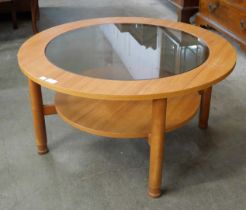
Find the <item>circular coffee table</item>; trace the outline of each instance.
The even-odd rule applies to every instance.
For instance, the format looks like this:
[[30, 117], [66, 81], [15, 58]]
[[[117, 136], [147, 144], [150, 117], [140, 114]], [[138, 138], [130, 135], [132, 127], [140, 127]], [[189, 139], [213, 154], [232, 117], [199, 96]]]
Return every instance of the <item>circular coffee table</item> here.
[[[163, 20], [138, 17], [115, 17], [77, 21], [52, 28], [35, 35], [24, 43], [20, 49], [18, 55], [19, 66], [24, 74], [28, 77], [36, 138], [37, 149], [40, 155], [48, 152], [44, 115], [57, 114], [68, 123], [81, 130], [94, 134], [117, 138], [146, 138], [150, 146], [149, 187], [149, 196], [158, 197], [161, 193], [161, 185], [164, 151], [165, 133], [180, 127], [193, 118], [200, 106], [199, 124], [200, 128], [207, 129], [209, 114], [212, 86], [227, 77], [235, 66], [236, 58], [236, 53], [234, 49], [226, 40], [215, 34], [203, 29], [191, 25]], [[41, 86], [54, 90], [56, 94], [54, 104], [44, 105], [42, 99]]]

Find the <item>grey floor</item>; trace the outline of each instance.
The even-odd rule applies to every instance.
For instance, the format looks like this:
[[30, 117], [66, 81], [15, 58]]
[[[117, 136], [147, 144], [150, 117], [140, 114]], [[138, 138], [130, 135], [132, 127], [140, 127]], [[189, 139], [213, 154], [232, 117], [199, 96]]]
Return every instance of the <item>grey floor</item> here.
[[[11, 22], [1, 22], [0, 29], [0, 210], [7, 210], [105, 210], [125, 209], [134, 210], [167, 210], [171, 209], [196, 210], [242, 210], [246, 209], [246, 79], [246, 55], [234, 44], [238, 52], [238, 62], [234, 72], [225, 80], [214, 87], [209, 130], [203, 131], [197, 128], [197, 117], [184, 127], [167, 135], [164, 181], [163, 185], [164, 195], [158, 199], [150, 199], [147, 195], [148, 163], [149, 148], [146, 142], [141, 139], [134, 140], [128, 139], [115, 140], [91, 135], [72, 128], [56, 116], [47, 117], [47, 130], [49, 142], [50, 153], [45, 156], [38, 156], [35, 149], [32, 122], [28, 97], [27, 81], [18, 68], [16, 57], [19, 46], [32, 34], [29, 20], [19, 20], [19, 30], [12, 31]], [[165, 18], [176, 20], [176, 14], [173, 7], [163, 0], [93, 0], [89, 1], [81, 0], [40, 0], [41, 14], [40, 26], [41, 30], [48, 28], [61, 23], [79, 19], [108, 16], [141, 16]], [[44, 89], [45, 101], [52, 101], [52, 93]]]

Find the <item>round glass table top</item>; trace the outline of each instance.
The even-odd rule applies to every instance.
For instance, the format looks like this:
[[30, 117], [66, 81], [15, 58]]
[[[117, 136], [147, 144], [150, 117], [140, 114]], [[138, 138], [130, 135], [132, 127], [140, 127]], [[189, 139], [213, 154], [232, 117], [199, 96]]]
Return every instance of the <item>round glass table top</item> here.
[[209, 53], [208, 47], [198, 38], [188, 33], [168, 28], [142, 24], [105, 24], [85, 28], [77, 29], [60, 35], [50, 42], [46, 49], [46, 57], [55, 65], [67, 71], [85, 76], [104, 79], [115, 80], [142, 80], [163, 78], [183, 73], [191, 70], [199, 66], [207, 60]]

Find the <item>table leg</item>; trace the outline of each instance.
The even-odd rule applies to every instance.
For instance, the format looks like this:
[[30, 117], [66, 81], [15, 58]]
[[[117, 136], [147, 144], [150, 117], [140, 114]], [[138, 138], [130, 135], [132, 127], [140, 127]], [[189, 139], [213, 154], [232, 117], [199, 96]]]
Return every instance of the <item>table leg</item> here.
[[190, 23], [190, 19], [198, 10], [198, 8], [185, 8], [179, 9], [178, 7], [177, 11], [178, 15], [178, 21], [184, 22], [186, 23]]
[[37, 22], [37, 14], [38, 16], [37, 12], [38, 8], [37, 10], [38, 4], [38, 0], [31, 0], [31, 8], [32, 22], [32, 26], [33, 32], [34, 34], [38, 33]]
[[32, 112], [33, 116], [35, 133], [36, 137], [36, 142], [38, 153], [41, 155], [45, 154], [48, 152], [47, 141], [46, 131], [44, 114], [43, 109], [43, 102], [42, 97], [41, 86], [38, 84], [30, 80], [29, 79], [30, 98], [31, 98]]
[[36, 6], [37, 12], [36, 16], [37, 14], [36, 18], [37, 16], [37, 20], [40, 20], [40, 13], [39, 0], [37, 0], [37, 5]]
[[208, 127], [208, 123], [210, 108], [211, 101], [212, 87], [210, 87], [202, 91], [201, 92], [201, 103], [200, 108], [199, 123], [199, 127], [202, 129], [206, 129]]
[[153, 100], [152, 105], [152, 121], [150, 139], [150, 156], [149, 177], [149, 194], [150, 196], [155, 198], [160, 196], [161, 194], [162, 171], [163, 163], [164, 152], [165, 132], [166, 108], [167, 110], [167, 99], [159, 99], [157, 100]]

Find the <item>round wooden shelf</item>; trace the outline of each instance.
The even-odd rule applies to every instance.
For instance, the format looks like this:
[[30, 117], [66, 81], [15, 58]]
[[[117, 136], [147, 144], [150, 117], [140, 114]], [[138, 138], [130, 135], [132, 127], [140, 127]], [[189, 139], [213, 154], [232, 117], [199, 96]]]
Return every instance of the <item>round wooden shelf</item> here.
[[[71, 96], [60, 93], [56, 93], [55, 102], [57, 113], [69, 124], [81, 130], [97, 135], [116, 138], [133, 138], [148, 137], [151, 125], [152, 101], [109, 101], [88, 99], [84, 98]], [[185, 95], [185, 96], [168, 99], [166, 130], [168, 132], [180, 127], [188, 121], [195, 115], [200, 103], [200, 95], [196, 93]]]

